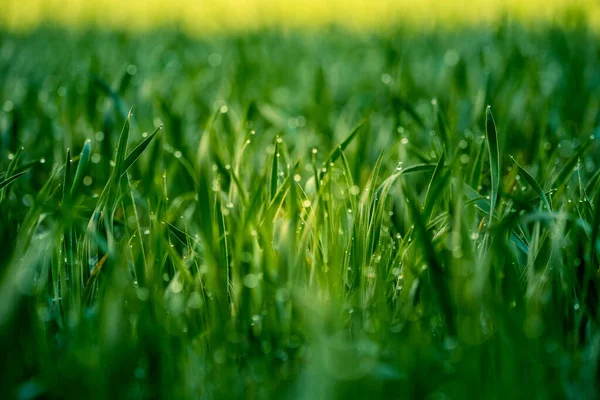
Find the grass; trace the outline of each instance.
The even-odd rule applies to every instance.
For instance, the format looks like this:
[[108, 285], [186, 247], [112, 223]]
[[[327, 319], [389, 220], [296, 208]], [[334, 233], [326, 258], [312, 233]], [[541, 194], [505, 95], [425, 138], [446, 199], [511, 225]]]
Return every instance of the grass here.
[[224, 35], [198, 40], [169, 29], [143, 35], [42, 29], [28, 34], [0, 33], [0, 237], [5, 249], [0, 254], [0, 385], [4, 398], [368, 398], [595, 398], [598, 394], [599, 359], [598, 290], [600, 199], [597, 134], [600, 127], [597, 36], [584, 24], [568, 29], [550, 25], [533, 31], [504, 23], [498, 27], [358, 34], [336, 29], [305, 34], [264, 30], [243, 36]]

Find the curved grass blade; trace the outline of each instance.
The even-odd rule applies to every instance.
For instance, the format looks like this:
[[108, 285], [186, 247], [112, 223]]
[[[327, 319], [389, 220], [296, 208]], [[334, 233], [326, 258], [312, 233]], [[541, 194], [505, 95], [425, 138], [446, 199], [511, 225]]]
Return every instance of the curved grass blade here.
[[436, 121], [441, 140], [444, 150], [444, 152], [448, 154], [449, 158], [452, 159], [452, 149], [449, 136], [448, 135], [448, 125], [446, 120], [441, 110], [440, 111], [439, 103], [436, 101], [433, 103], [436, 116]]
[[70, 196], [70, 190], [68, 189], [71, 184], [71, 164], [72, 166], [70, 149], [67, 149], [67, 155], [66, 159], [64, 176], [62, 201], [68, 200]]
[[117, 150], [114, 173], [117, 178], [121, 176], [122, 167], [125, 159], [130, 130], [130, 125], [133, 107], [129, 112], [129, 113], [126, 119], [120, 135]]
[[535, 179], [516, 161], [514, 157], [510, 156], [511, 159], [515, 164], [527, 182], [532, 188], [540, 198], [543, 203], [549, 211], [552, 211], [552, 208], [546, 196], [544, 191]]
[[[356, 136], [365, 123], [365, 120], [362, 120], [354, 127], [349, 135], [337, 146], [330, 153], [326, 159], [323, 163], [324, 166], [328, 165], [336, 161], [340, 156], [340, 155], [348, 146]], [[325, 173], [321, 171], [319, 174], [319, 179], [322, 179]]]
[[491, 181], [490, 208], [490, 219], [492, 219], [498, 195], [500, 180], [500, 159], [498, 142], [496, 126], [493, 117], [490, 106], [488, 106], [486, 112], [486, 134], [490, 161]]
[[[20, 147], [14, 155], [10, 163], [9, 162], [8, 168], [4, 174], [3, 177], [11, 176], [16, 175], [15, 172], [17, 165], [19, 159], [23, 151], [23, 147]], [[4, 201], [5, 192], [6, 191], [2, 190], [3, 186], [0, 186], [0, 202]], [[8, 181], [9, 178], [4, 181], [4, 182]], [[9, 182], [5, 185], [7, 185], [11, 182]]]
[[29, 172], [30, 171], [25, 171], [18, 173], [5, 180], [1, 182], [0, 183], [0, 190], [4, 189], [5, 188], [17, 179], [23, 175]]
[[428, 217], [433, 208], [433, 201], [430, 197], [432, 190], [432, 186], [438, 185], [438, 180], [441, 174], [444, 167], [445, 161], [445, 153], [442, 154], [436, 166], [431, 178], [426, 191], [425, 198], [422, 208], [425, 212], [425, 216]]
[[271, 201], [274, 199], [277, 192], [278, 172], [278, 159], [279, 143], [277, 138], [275, 142], [275, 149], [273, 155], [270, 177], [270, 197]]
[[73, 197], [77, 192], [83, 180], [86, 169], [90, 159], [91, 147], [91, 141], [87, 139], [80, 155], [79, 161], [70, 191], [71, 197]]
[[414, 224], [414, 228], [422, 247], [424, 256], [429, 267], [431, 281], [437, 294], [439, 306], [444, 317], [450, 336], [455, 336], [456, 332], [454, 317], [454, 309], [449, 287], [444, 276], [442, 265], [438, 259], [432, 240], [430, 233], [427, 229], [418, 206], [416, 198], [405, 183], [402, 187], [402, 192], [407, 198], [407, 204]]
[[592, 143], [594, 139], [590, 139], [585, 143], [584, 143], [572, 157], [565, 163], [563, 167], [552, 182], [550, 187], [554, 189], [558, 189], [562, 187], [572, 175], [576, 166], [583, 154]]
[[160, 125], [153, 133], [146, 138], [137, 146], [127, 156], [124, 160], [122, 165], [122, 169], [119, 176], [123, 176], [133, 164], [141, 155], [152, 141], [155, 137], [158, 132], [162, 129], [163, 125]]
[[469, 181], [469, 185], [474, 188], [478, 188], [480, 186], [482, 169], [483, 162], [485, 150], [485, 143], [482, 142], [476, 154], [475, 159], [472, 165], [473, 165], [470, 176]]

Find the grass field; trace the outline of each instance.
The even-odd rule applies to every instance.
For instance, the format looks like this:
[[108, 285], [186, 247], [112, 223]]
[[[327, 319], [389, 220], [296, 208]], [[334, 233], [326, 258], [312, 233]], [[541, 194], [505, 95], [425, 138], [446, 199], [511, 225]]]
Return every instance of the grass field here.
[[171, 27], [139, 34], [114, 30], [71, 31], [54, 26], [19, 33], [0, 31], [0, 398], [254, 399], [415, 398], [433, 399], [598, 398], [600, 373], [599, 288], [600, 175], [598, 162], [600, 126], [600, 46], [594, 28], [580, 18], [568, 26], [547, 23], [534, 29], [513, 22], [449, 29], [440, 26], [426, 29], [397, 28], [371, 34], [331, 27], [309, 32], [264, 27], [243, 35], [223, 32], [199, 39]]

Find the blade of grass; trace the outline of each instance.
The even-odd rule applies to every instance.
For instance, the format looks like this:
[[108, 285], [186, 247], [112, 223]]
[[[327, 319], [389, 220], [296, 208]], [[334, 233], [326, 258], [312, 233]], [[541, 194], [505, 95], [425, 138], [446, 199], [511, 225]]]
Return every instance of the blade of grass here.
[[402, 192], [406, 197], [408, 206], [414, 225], [416, 233], [423, 249], [422, 253], [426, 260], [429, 268], [431, 280], [438, 299], [439, 306], [445, 320], [448, 332], [451, 337], [455, 336], [456, 330], [454, 316], [454, 308], [452, 298], [442, 265], [438, 259], [437, 253], [433, 245], [431, 236], [421, 215], [416, 198], [413, 194], [411, 189], [405, 184], [402, 185]]
[[561, 189], [564, 184], [566, 184], [567, 180], [574, 174], [575, 170], [574, 170], [577, 164], [584, 153], [593, 142], [594, 139], [590, 139], [585, 142], [569, 160], [565, 163], [563, 167], [560, 171], [552, 181], [550, 188], [555, 189]]
[[279, 141], [278, 143], [279, 138], [276, 138], [275, 143], [273, 157], [270, 174], [270, 196], [271, 202], [275, 197], [277, 192], [278, 176], [278, 161]]
[[119, 176], [123, 176], [140, 156], [149, 145], [155, 137], [158, 132], [162, 129], [163, 125], [160, 125], [154, 132], [147, 137], [137, 146], [130, 152], [124, 160], [120, 171]]
[[5, 181], [0, 182], [0, 190], [5, 188], [7, 187], [16, 180], [20, 177], [24, 175], [30, 171], [24, 171], [14, 175], [9, 178], [4, 180]]
[[91, 147], [91, 141], [87, 139], [80, 155], [79, 161], [70, 191], [70, 194], [72, 198], [76, 195], [82, 182], [90, 159]]
[[[338, 159], [340, 155], [348, 146], [351, 143], [365, 123], [363, 119], [355, 126], [347, 137], [337, 146], [332, 150], [326, 159], [323, 163], [323, 166], [326, 167], [331, 163], [333, 163]], [[319, 180], [323, 178], [325, 172], [321, 171], [319, 174]]]
[[552, 212], [552, 208], [546, 196], [544, 191], [535, 179], [517, 162], [513, 156], [510, 156], [511, 159], [515, 164], [527, 182], [529, 184], [539, 197], [548, 210]]
[[488, 106], [486, 112], [486, 135], [487, 139], [490, 163], [491, 180], [490, 209], [490, 220], [492, 220], [497, 200], [500, 182], [500, 159], [498, 141], [496, 126], [493, 117], [490, 106]]

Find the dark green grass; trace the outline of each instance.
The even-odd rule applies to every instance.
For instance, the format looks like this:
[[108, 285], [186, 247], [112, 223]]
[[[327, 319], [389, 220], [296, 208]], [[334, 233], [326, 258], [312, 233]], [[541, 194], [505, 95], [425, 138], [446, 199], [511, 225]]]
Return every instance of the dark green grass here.
[[1, 398], [590, 398], [599, 395], [598, 277], [600, 194], [597, 134], [600, 128], [600, 49], [597, 38], [583, 28], [566, 31], [548, 26], [532, 33], [506, 24], [500, 28], [361, 36], [334, 30], [308, 35], [266, 31], [249, 35], [195, 40], [171, 31], [143, 36], [44, 30], [25, 36], [0, 34], [0, 351]]

